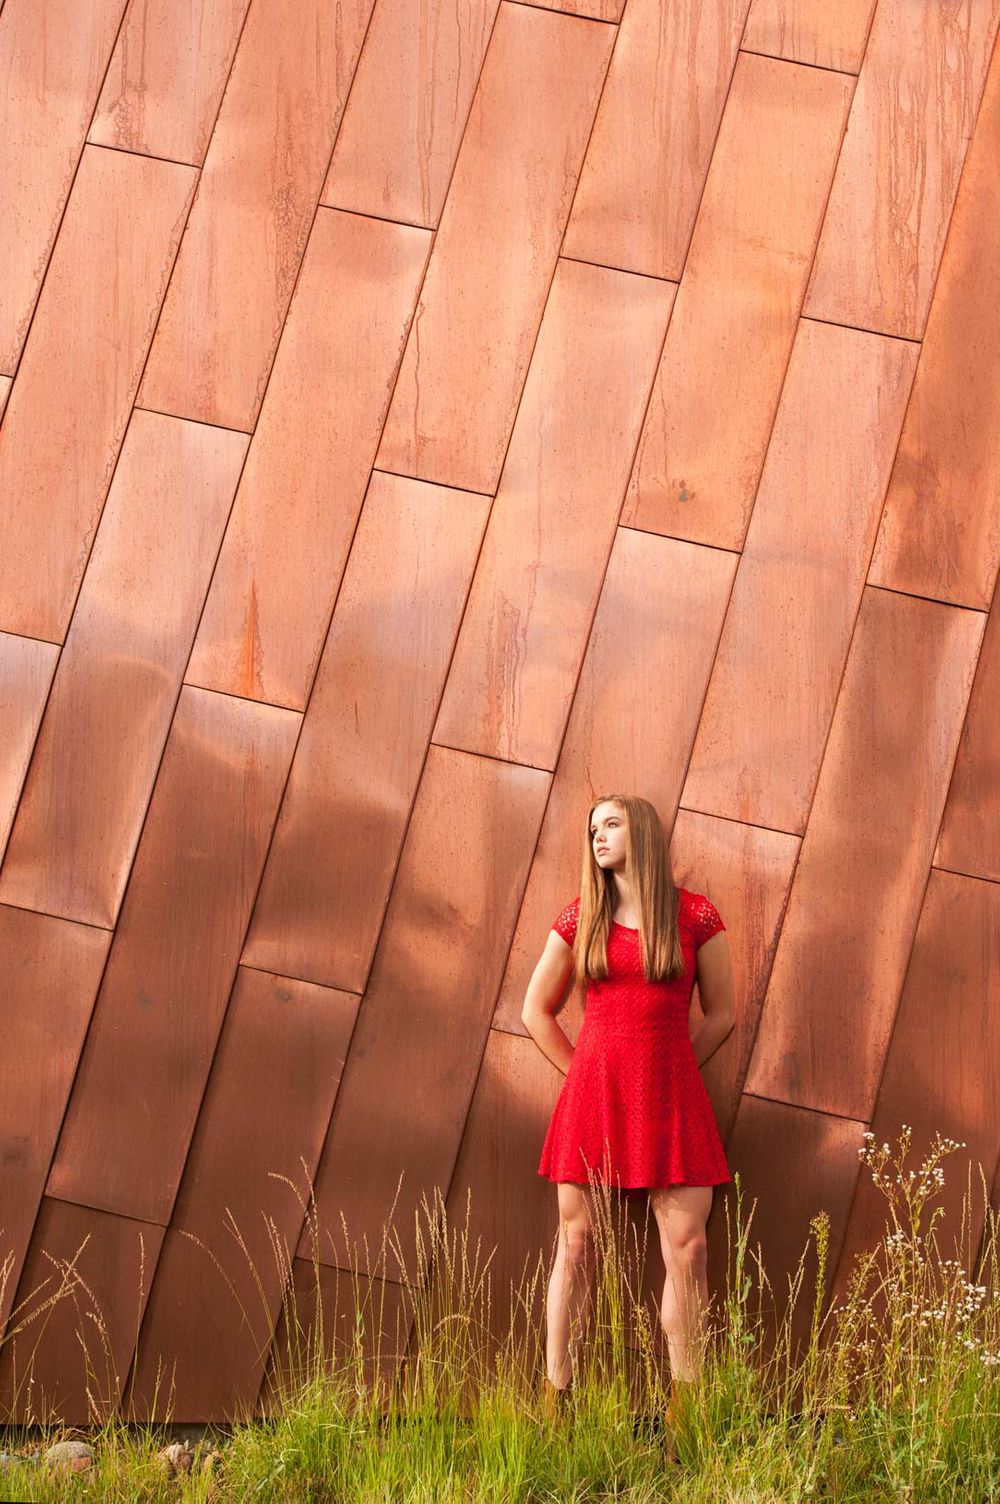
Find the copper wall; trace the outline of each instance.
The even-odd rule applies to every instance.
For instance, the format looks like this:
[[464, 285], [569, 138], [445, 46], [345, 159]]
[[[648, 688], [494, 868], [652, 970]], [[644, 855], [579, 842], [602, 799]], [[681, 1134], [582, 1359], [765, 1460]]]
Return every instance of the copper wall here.
[[[1000, 554], [1000, 68], [997, 0], [549, 0], [347, 0], [5, 0], [0, 15], [5, 107], [0, 149], [0, 433], [4, 1039], [0, 1061], [6, 1316], [73, 1256], [88, 1288], [55, 1309], [36, 1353], [35, 1392], [86, 1418], [77, 1327], [99, 1306], [114, 1376], [149, 1414], [157, 1355], [176, 1367], [175, 1417], [208, 1420], [257, 1401], [283, 1291], [271, 1234], [295, 1253], [290, 1279], [307, 1294], [312, 1245], [297, 1195], [315, 1174], [320, 1224], [376, 1246], [393, 1198], [409, 1257], [420, 1199], [435, 1187], [497, 1252], [501, 1280], [553, 1246], [556, 1194], [535, 1169], [560, 1079], [520, 1024], [523, 990], [556, 912], [577, 891], [582, 825], [594, 791], [635, 789], [661, 809], [678, 881], [713, 897], [727, 922], [737, 978], [738, 1026], [704, 1070], [733, 1165], [759, 1200], [755, 1227], [775, 1271], [795, 1263], [817, 1209], [831, 1211], [835, 1261], [879, 1232], [879, 1209], [858, 1177], [861, 1134], [945, 1131], [970, 1146], [948, 1172], [952, 1202], [969, 1160], [996, 1167], [1000, 937], [1000, 607], [991, 609]], [[354, 1264], [398, 1312], [401, 1269]], [[717, 1195], [709, 1232], [717, 1285], [728, 1188]], [[330, 1283], [355, 1257], [329, 1237], [318, 1252]], [[226, 1220], [229, 1212], [263, 1280], [258, 1292]], [[9, 1343], [0, 1370], [7, 1408], [18, 1380]]]

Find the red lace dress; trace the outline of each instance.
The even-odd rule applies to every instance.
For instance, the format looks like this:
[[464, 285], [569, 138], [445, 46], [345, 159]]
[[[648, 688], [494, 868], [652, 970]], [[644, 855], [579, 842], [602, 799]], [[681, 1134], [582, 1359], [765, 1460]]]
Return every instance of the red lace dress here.
[[[691, 1043], [688, 1023], [697, 948], [725, 925], [709, 898], [680, 888], [678, 923], [687, 970], [670, 981], [651, 983], [644, 978], [639, 931], [613, 922], [607, 942], [608, 978], [587, 981], [585, 1014], [569, 1068], [546, 1133], [537, 1173], [557, 1182], [587, 1183], [589, 1166], [594, 1178], [626, 1188], [665, 1186], [669, 1184], [714, 1185], [732, 1180], [712, 1108]], [[579, 896], [561, 911], [552, 927], [571, 945], [575, 936], [579, 911]]]

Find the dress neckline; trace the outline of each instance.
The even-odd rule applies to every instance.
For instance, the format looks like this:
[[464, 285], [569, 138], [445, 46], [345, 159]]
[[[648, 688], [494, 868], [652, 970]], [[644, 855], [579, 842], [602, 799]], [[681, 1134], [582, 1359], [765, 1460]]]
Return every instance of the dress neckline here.
[[634, 933], [638, 933], [638, 927], [626, 926], [615, 920], [612, 920], [612, 924]]

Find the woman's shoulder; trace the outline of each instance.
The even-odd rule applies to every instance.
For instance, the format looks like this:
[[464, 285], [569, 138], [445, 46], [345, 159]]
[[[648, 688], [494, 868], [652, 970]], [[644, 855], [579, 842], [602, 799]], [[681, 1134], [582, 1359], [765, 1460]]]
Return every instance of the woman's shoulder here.
[[556, 930], [568, 944], [572, 944], [575, 936], [579, 916], [580, 896], [579, 894], [562, 907], [551, 927]]
[[706, 894], [678, 886], [679, 901], [678, 910], [678, 922], [683, 924], [693, 932], [697, 947], [720, 930], [725, 929], [725, 925], [717, 908], [713, 902]]

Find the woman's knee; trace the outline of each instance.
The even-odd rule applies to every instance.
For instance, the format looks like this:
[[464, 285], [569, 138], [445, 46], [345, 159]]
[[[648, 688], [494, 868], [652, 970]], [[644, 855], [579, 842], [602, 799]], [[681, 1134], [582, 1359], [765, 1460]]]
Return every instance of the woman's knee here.
[[569, 1262], [575, 1265], [585, 1265], [593, 1259], [594, 1241], [592, 1230], [588, 1222], [581, 1218], [568, 1219], [563, 1218], [560, 1225], [560, 1242]]

